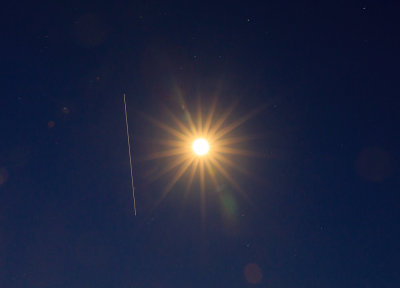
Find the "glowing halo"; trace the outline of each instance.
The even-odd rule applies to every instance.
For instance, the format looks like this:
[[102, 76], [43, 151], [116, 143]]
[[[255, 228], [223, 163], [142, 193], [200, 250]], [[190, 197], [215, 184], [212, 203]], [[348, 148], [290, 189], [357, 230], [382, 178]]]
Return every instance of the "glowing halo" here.
[[209, 108], [209, 112], [204, 118], [200, 103], [197, 106], [197, 115], [192, 115], [182, 99], [182, 119], [186, 120], [185, 122], [178, 118], [178, 113], [174, 113], [165, 107], [165, 110], [175, 126], [170, 125], [165, 122], [144, 114], [140, 114], [146, 119], [167, 134], [168, 138], [158, 140], [152, 139], [165, 148], [150, 154], [143, 160], [155, 160], [168, 159], [164, 165], [158, 167], [153, 174], [153, 181], [171, 172], [171, 178], [165, 187], [159, 200], [156, 205], [160, 203], [174, 186], [184, 175], [188, 175], [185, 196], [190, 189], [195, 178], [198, 177], [200, 186], [201, 194], [202, 206], [204, 206], [205, 192], [205, 180], [210, 179], [217, 187], [218, 183], [217, 177], [222, 176], [234, 188], [243, 194], [248, 199], [246, 195], [228, 169], [233, 169], [254, 179], [246, 170], [232, 160], [230, 156], [263, 157], [263, 154], [253, 151], [240, 148], [238, 145], [260, 137], [248, 136], [234, 136], [229, 134], [256, 114], [264, 109], [267, 106], [261, 106], [247, 114], [230, 122], [228, 120], [237, 104], [236, 100], [224, 113], [218, 113], [219, 117], [215, 117], [217, 104], [217, 98], [215, 98]]

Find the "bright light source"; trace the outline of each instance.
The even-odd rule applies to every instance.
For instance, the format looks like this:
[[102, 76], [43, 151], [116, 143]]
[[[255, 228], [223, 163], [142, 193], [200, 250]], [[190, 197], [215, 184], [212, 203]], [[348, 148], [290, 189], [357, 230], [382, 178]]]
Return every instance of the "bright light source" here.
[[195, 140], [192, 145], [192, 148], [195, 154], [199, 155], [197, 156], [202, 156], [208, 153], [209, 149], [210, 148], [207, 140], [203, 138], [199, 138]]

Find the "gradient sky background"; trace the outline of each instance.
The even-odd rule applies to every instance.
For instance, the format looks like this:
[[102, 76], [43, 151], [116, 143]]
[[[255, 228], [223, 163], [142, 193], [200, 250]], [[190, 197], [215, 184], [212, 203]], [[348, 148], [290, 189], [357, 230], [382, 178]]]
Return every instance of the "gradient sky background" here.
[[[33, 2], [1, 5], [0, 148], [0, 287], [20, 287], [195, 287], [399, 287], [400, 283], [399, 125], [399, 4], [388, 1], [265, 1], [261, 3], [206, 1], [109, 1], [69, 1], [65, 4]], [[235, 130], [236, 137], [258, 132], [263, 139], [246, 142], [241, 147], [260, 153], [262, 157], [231, 157], [262, 183], [229, 169], [248, 195], [249, 202], [223, 178], [218, 177], [218, 187], [206, 184], [206, 214], [202, 219], [198, 182], [183, 202], [186, 176], [176, 185], [160, 205], [154, 206], [171, 175], [152, 181], [148, 175], [166, 161], [141, 161], [143, 157], [159, 149], [151, 141], [166, 134], [139, 115], [150, 115], [165, 123], [173, 124], [161, 108], [167, 106], [184, 121], [178, 90], [193, 111], [199, 96], [206, 111], [215, 95], [219, 97], [218, 113], [222, 113], [236, 98], [240, 101], [229, 120], [234, 121], [264, 103], [268, 107]], [[134, 139], [135, 179], [138, 215], [133, 216], [122, 94], [127, 95], [130, 130]]]

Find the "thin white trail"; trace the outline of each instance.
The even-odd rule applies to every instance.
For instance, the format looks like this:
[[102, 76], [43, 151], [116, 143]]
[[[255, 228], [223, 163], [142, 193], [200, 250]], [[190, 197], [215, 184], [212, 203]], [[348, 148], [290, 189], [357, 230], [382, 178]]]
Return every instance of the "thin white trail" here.
[[127, 112], [126, 103], [126, 97], [125, 93], [123, 94], [124, 98], [125, 117], [126, 126], [127, 138], [129, 153], [130, 166], [131, 180], [132, 194], [133, 198], [134, 214], [136, 217], [136, 207], [135, 192], [133, 180], [133, 169], [132, 160], [131, 149], [129, 133], [128, 122]]

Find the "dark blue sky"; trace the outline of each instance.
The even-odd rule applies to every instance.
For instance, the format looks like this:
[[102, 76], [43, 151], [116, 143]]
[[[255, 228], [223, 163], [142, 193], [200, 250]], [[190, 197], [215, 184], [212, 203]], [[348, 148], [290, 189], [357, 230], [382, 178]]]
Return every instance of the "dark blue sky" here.
[[[142, 1], [83, 2], [61, 3], [10, 3], [1, 8], [0, 149], [0, 287], [212, 287], [400, 287], [400, 273], [399, 134], [398, 130], [400, 105], [398, 80], [400, 59], [398, 5], [389, 1], [342, 1], [319, 3], [315, 1], [266, 1], [262, 3]], [[262, 156], [258, 157], [230, 156], [249, 176], [225, 167], [246, 193], [247, 198], [223, 177], [217, 176], [217, 186], [207, 180], [203, 213], [198, 176], [185, 198], [188, 175], [182, 177], [159, 205], [155, 206], [173, 173], [152, 181], [151, 174], [174, 158], [145, 161], [146, 156], [161, 149], [154, 142], [167, 135], [141, 115], [148, 115], [172, 126], [174, 121], [162, 109], [167, 106], [181, 121], [185, 120], [178, 94], [183, 97], [190, 111], [195, 112], [200, 96], [203, 109], [208, 111], [214, 98], [218, 96], [217, 119], [236, 100], [240, 101], [226, 123], [233, 122], [262, 104], [268, 107], [232, 132], [237, 138], [256, 133], [262, 138], [242, 143], [240, 147]], [[130, 131], [133, 139], [137, 216], [133, 215], [122, 93], [127, 95]]]

